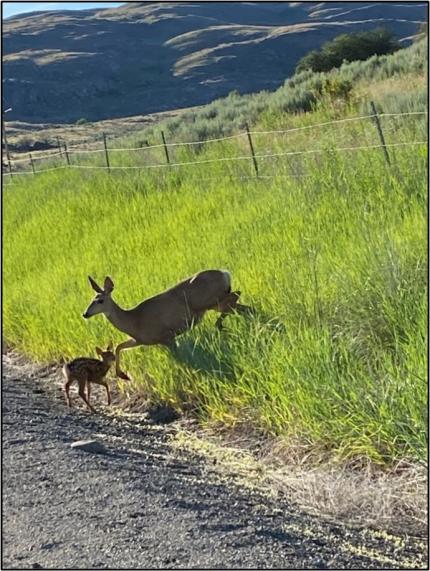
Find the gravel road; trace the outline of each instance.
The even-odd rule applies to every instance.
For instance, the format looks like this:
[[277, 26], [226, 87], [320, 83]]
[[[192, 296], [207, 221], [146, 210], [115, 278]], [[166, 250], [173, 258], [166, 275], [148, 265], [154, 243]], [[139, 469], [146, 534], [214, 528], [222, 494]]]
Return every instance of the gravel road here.
[[[99, 405], [100, 414], [90, 414], [79, 408], [67, 409], [59, 388], [61, 376], [58, 370], [48, 369], [30, 373], [13, 356], [3, 356], [2, 408], [3, 412], [3, 461], [2, 482], [3, 532], [2, 569], [78, 569], [207, 568], [232, 569], [255, 568], [314, 569], [426, 568], [425, 550], [420, 539], [394, 537], [368, 530], [357, 530], [326, 522], [305, 514], [282, 498], [276, 498], [236, 485], [234, 475], [222, 477], [204, 459], [179, 452], [169, 444], [175, 425], [156, 426], [142, 420], [108, 416]], [[71, 442], [92, 438], [105, 444], [107, 454], [95, 454], [71, 448]]]

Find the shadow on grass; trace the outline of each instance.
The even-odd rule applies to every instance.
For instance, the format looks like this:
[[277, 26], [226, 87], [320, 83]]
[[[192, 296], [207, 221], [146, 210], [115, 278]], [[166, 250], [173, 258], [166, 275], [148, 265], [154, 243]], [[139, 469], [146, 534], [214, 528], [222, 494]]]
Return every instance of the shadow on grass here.
[[[237, 374], [233, 364], [233, 357], [229, 340], [228, 317], [227, 320], [227, 327], [219, 332], [215, 330], [211, 331], [204, 331], [195, 339], [190, 337], [178, 338], [175, 346], [170, 347], [170, 354], [176, 361], [197, 371], [201, 371], [218, 379], [225, 379], [232, 380]], [[245, 319], [251, 326], [253, 322], [259, 326], [266, 328], [272, 332], [285, 333], [286, 329], [285, 325], [279, 320], [256, 308], [252, 308], [246, 315], [239, 316], [239, 318]], [[212, 349], [217, 346], [218, 350]], [[252, 334], [252, 327], [249, 333]]]
[[[170, 351], [171, 356], [178, 362], [191, 368], [197, 371], [201, 371], [218, 379], [233, 379], [234, 375], [233, 366], [229, 352], [229, 347], [227, 343], [223, 343], [223, 354], [222, 359], [209, 347], [213, 342], [214, 334], [207, 334], [199, 337], [198, 342], [190, 338], [178, 340], [176, 347], [172, 347]], [[222, 333], [222, 335], [227, 335], [227, 333]]]

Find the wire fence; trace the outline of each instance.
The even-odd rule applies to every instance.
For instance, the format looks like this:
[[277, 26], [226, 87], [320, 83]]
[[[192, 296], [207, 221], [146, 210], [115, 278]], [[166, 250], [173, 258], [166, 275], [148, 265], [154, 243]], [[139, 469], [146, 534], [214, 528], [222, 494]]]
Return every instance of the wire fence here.
[[[162, 142], [151, 145], [108, 148], [105, 135], [103, 135], [103, 147], [95, 149], [86, 149], [76, 145], [68, 147], [65, 143], [58, 142], [58, 151], [34, 156], [30, 153], [27, 157], [13, 158], [7, 152], [7, 165], [3, 165], [3, 174], [11, 184], [15, 176], [26, 176], [64, 169], [105, 170], [112, 171], [179, 168], [205, 164], [250, 161], [253, 169], [253, 177], [262, 178], [270, 178], [275, 175], [261, 172], [266, 161], [283, 157], [294, 157], [327, 153], [327, 151], [348, 152], [382, 149], [387, 165], [391, 164], [389, 149], [396, 147], [427, 145], [427, 127], [422, 125], [423, 129], [417, 133], [418, 140], [387, 142], [385, 135], [397, 132], [397, 123], [382, 126], [383, 119], [389, 118], [394, 120], [426, 116], [428, 111], [415, 111], [399, 113], [378, 113], [371, 101], [372, 114], [350, 117], [285, 129], [261, 130], [249, 130], [247, 125], [245, 130], [235, 134], [214, 138], [191, 141], [167, 142], [162, 130]], [[279, 139], [306, 132], [313, 129], [321, 133], [321, 129], [333, 126], [337, 129], [341, 124], [365, 123], [371, 121], [374, 126], [372, 132], [376, 140], [371, 141], [361, 133], [354, 131], [348, 134], [356, 142], [359, 135], [363, 137], [366, 144], [348, 144], [328, 148], [324, 145], [313, 149], [289, 150], [274, 148], [274, 141], [279, 145]], [[213, 143], [224, 144], [222, 150], [243, 151], [239, 154], [191, 160], [189, 155], [180, 155], [181, 149], [190, 149], [197, 155], [204, 149], [208, 150]], [[90, 161], [95, 155], [99, 164], [84, 164], [88, 157]], [[306, 176], [305, 174], [292, 170], [290, 176]], [[337, 130], [336, 135], [337, 142], [342, 141], [342, 136]], [[225, 145], [234, 142], [234, 147], [228, 150]], [[154, 162], [154, 150], [161, 153]], [[271, 146], [267, 149], [260, 150], [262, 144]], [[122, 164], [114, 164], [118, 155]], [[242, 172], [240, 178], [252, 178]], [[38, 168], [41, 160], [45, 168]], [[62, 164], [55, 164], [59, 159]]]

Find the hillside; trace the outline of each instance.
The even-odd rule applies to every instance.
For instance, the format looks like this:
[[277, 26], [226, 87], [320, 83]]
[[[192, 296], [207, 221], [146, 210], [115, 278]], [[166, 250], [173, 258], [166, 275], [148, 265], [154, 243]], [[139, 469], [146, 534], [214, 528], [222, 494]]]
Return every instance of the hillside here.
[[244, 93], [278, 88], [293, 71], [297, 62], [304, 54], [340, 33], [357, 31], [385, 25], [407, 44], [427, 15], [427, 5], [423, 3], [336, 3], [211, 3], [157, 3], [135, 2], [122, 7], [99, 10], [36, 12], [7, 19], [3, 23], [3, 93], [6, 104], [14, 109], [8, 115], [8, 120], [69, 123], [82, 118], [96, 120], [157, 112], [207, 103], [234, 90]]

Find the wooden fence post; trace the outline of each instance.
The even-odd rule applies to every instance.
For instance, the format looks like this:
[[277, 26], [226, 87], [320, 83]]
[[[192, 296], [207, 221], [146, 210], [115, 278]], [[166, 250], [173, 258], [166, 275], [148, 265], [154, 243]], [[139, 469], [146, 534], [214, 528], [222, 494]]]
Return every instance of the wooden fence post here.
[[165, 136], [163, 130], [161, 130], [161, 135], [163, 143], [166, 159], [167, 164], [170, 164], [170, 160], [168, 150], [166, 143]]
[[386, 162], [390, 166], [391, 163], [382, 129], [378, 113], [377, 112], [376, 107], [373, 101], [370, 101], [370, 103], [373, 115], [373, 118], [375, 122], [383, 149], [384, 154]]
[[3, 116], [2, 118], [2, 132], [4, 143], [5, 148], [8, 167], [9, 172], [11, 180], [12, 182], [13, 176], [12, 172], [11, 163], [9, 149], [7, 139], [5, 124]]
[[250, 148], [254, 166], [254, 169], [257, 177], [259, 176], [258, 169], [258, 165], [256, 159], [253, 145], [251, 135], [249, 131], [249, 128], [247, 123], [245, 124], [247, 136]]
[[103, 139], [106, 162], [106, 165], [109, 172], [110, 172], [110, 166], [108, 152], [107, 144], [106, 140], [106, 136], [104, 132], [103, 133]]
[[67, 148], [67, 145], [64, 141], [64, 152], [67, 165], [70, 166], [70, 160]]
[[9, 174], [11, 179], [11, 183], [13, 179], [13, 175], [11, 166], [11, 162], [9, 157], [7, 157], [8, 166]]
[[60, 137], [56, 137], [57, 143], [58, 148], [60, 156], [61, 158], [61, 156], [63, 153], [63, 152], [59, 138]]
[[29, 156], [31, 165], [33, 174], [35, 174], [35, 170], [34, 163], [31, 152], [30, 151]]

